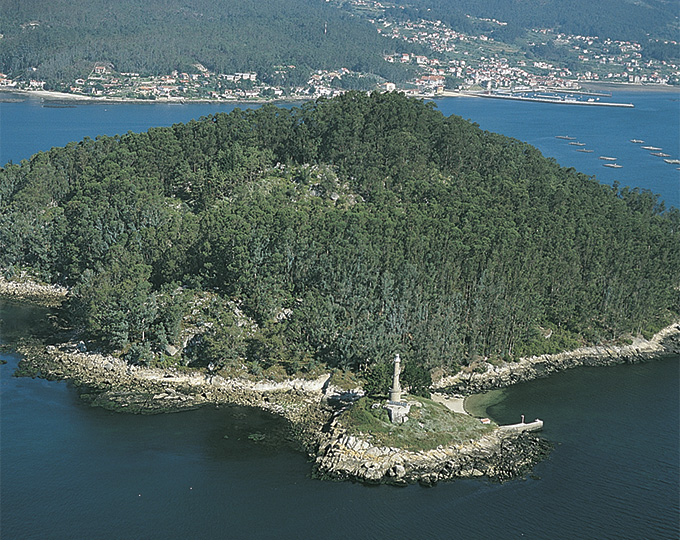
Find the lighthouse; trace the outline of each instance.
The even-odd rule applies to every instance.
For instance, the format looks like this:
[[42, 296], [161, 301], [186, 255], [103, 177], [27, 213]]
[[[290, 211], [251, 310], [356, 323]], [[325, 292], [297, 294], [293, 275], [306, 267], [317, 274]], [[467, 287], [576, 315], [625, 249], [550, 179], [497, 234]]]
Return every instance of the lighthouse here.
[[399, 377], [401, 369], [400, 362], [401, 362], [399, 354], [396, 354], [394, 361], [393, 382], [391, 390], [390, 389], [389, 400], [392, 402], [401, 402], [401, 394], [402, 392], [400, 384]]

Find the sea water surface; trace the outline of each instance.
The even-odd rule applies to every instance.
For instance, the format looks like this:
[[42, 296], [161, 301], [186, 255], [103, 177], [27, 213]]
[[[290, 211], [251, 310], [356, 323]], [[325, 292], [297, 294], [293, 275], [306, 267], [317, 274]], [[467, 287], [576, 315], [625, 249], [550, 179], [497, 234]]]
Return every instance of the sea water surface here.
[[[11, 377], [20, 357], [0, 350], [0, 411], [0, 537], [10, 539], [135, 539], [240, 538], [495, 539], [679, 539], [679, 357], [639, 365], [575, 370], [503, 390], [486, 413], [501, 423], [540, 417], [546, 422], [543, 435], [556, 445], [552, 455], [527, 478], [500, 485], [477, 479], [443, 483], [434, 488], [369, 486], [312, 480], [307, 457], [280, 443], [281, 421], [259, 412], [240, 408], [207, 409], [161, 416], [130, 416], [87, 407], [69, 383]], [[678, 158], [678, 93], [614, 93], [617, 100], [635, 102], [635, 109], [575, 107], [462, 98], [437, 100], [440, 111], [472, 119], [484, 128], [528, 141], [559, 162], [609, 183], [614, 181], [658, 192], [669, 205], [680, 206], [679, 171], [628, 141], [636, 137]], [[32, 98], [0, 105], [0, 163], [28, 159], [33, 153], [99, 134], [115, 135], [188, 120], [216, 112], [229, 112], [235, 105], [52, 104]], [[0, 301], [0, 342], [11, 343], [43, 326], [47, 311]], [[572, 135], [595, 150], [593, 154], [580, 154], [556, 135]], [[616, 156], [625, 167], [610, 172], [596, 159], [600, 154]]]
[[[551, 455], [528, 478], [497, 484], [482, 480], [460, 480], [426, 488], [415, 485], [401, 488], [320, 481], [310, 478], [311, 465], [303, 454], [278, 443], [283, 422], [258, 411], [232, 407], [148, 416], [114, 413], [86, 406], [70, 383], [11, 377], [20, 357], [5, 351], [0, 356], [8, 364], [0, 365], [0, 473], [1, 529], [2, 539], [183, 539], [198, 538], [269, 539], [520, 539], [674, 539], [678, 537], [678, 493], [679, 357], [635, 365], [579, 369], [503, 390], [487, 413], [502, 423], [519, 421], [520, 414], [545, 420], [544, 436], [556, 445]], [[0, 301], [0, 340], [9, 343], [43, 325], [47, 310]]]

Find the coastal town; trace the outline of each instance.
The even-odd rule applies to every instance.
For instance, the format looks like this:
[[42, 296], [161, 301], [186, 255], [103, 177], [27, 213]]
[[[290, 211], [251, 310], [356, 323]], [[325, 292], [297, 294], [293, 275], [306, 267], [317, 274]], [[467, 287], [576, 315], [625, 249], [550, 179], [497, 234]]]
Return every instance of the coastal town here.
[[[409, 80], [398, 82], [385, 80], [373, 74], [356, 72], [344, 67], [312, 71], [304, 84], [268, 84], [259, 73], [252, 72], [216, 73], [197, 61], [190, 72], [175, 71], [162, 75], [118, 71], [114, 65], [104, 60], [93, 63], [90, 73], [56, 88], [47, 88], [45, 82], [24, 74], [16, 78], [0, 72], [0, 90], [37, 91], [52, 90], [78, 97], [124, 100], [155, 100], [186, 101], [201, 100], [242, 102], [247, 101], [300, 100], [335, 96], [347, 90], [398, 90], [410, 95], [429, 97], [452, 93], [471, 93], [542, 88], [569, 90], [579, 89], [582, 83], [620, 83], [640, 85], [680, 85], [680, 64], [645, 57], [641, 43], [559, 33], [549, 29], [534, 29], [529, 34], [524, 48], [497, 41], [492, 36], [493, 30], [508, 24], [495, 19], [475, 19], [476, 34], [461, 33], [438, 20], [397, 20], [385, 14], [390, 5], [372, 0], [352, 0], [342, 5], [368, 20], [385, 39], [402, 41], [430, 52], [420, 55], [405, 53], [384, 56], [385, 62], [405, 64], [414, 75]], [[296, 65], [277, 66], [275, 75], [284, 82]], [[559, 61], [539, 55], [541, 50], [560, 51]], [[527, 49], [536, 50], [536, 54], [527, 54]]]

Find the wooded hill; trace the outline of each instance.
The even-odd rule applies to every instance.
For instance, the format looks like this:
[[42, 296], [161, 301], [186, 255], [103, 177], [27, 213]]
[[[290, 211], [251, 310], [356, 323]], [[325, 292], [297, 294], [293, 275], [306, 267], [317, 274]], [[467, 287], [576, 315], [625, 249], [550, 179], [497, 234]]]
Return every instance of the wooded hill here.
[[476, 34], [480, 30], [472, 17], [497, 20], [507, 24], [501, 26], [496, 24], [487, 26], [485, 33], [490, 33], [499, 41], [510, 41], [527, 30], [540, 28], [549, 29], [568, 34], [637, 41], [645, 46], [649, 39], [664, 39], [677, 41], [680, 20], [677, 3], [671, 0], [648, 0], [644, 2], [633, 0], [573, 0], [566, 2], [559, 0], [460, 0], [453, 2], [446, 0], [395, 0], [396, 8], [412, 19], [441, 20], [456, 29]]
[[[9, 274], [27, 267], [47, 279], [74, 288], [68, 307], [72, 323], [105, 348], [122, 350], [130, 362], [174, 362], [247, 368], [257, 374], [276, 365], [291, 373], [326, 365], [382, 376], [395, 352], [400, 352], [410, 370], [440, 367], [451, 372], [482, 357], [493, 361], [574, 347], [659, 328], [678, 313], [680, 290], [680, 211], [666, 210], [650, 192], [611, 187], [547, 159], [529, 144], [484, 131], [457, 116], [445, 117], [431, 104], [394, 94], [350, 94], [289, 109], [272, 106], [217, 115], [144, 133], [85, 140], [38, 154], [20, 164], [9, 164], [0, 173], [0, 265]], [[168, 343], [184, 350], [170, 359]]]
[[[263, 81], [293, 86], [306, 84], [310, 70], [347, 68], [354, 71], [373, 73], [397, 81], [409, 77], [405, 67], [384, 62], [382, 54], [419, 51], [415, 46], [381, 38], [371, 24], [318, 0], [242, 0], [236, 1], [194, 0], [190, 3], [179, 0], [50, 0], [0, 0], [0, 71], [15, 77], [38, 78], [54, 89], [59, 83], [73, 84], [74, 79], [89, 76], [95, 62], [112, 63], [117, 72], [137, 72], [146, 75], [165, 75], [175, 70], [198, 73], [193, 64], [200, 63], [215, 73], [255, 71]], [[294, 65], [296, 70], [288, 70], [283, 82], [276, 67]]]

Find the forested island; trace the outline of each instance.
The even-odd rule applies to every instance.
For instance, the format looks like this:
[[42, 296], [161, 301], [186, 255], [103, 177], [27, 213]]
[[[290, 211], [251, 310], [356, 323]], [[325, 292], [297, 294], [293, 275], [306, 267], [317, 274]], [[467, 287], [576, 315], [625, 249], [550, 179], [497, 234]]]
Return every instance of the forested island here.
[[[369, 398], [384, 395], [391, 381], [392, 359], [397, 352], [405, 359], [402, 380], [412, 396], [429, 396], [433, 382], [459, 372], [471, 375], [518, 362], [520, 358], [601, 344], [627, 345], [639, 336], [647, 338], [678, 319], [680, 272], [680, 212], [666, 208], [649, 192], [606, 185], [546, 158], [528, 144], [484, 131], [457, 116], [445, 117], [432, 105], [397, 93], [351, 93], [289, 109], [271, 106], [217, 115], [144, 133], [89, 139], [37, 154], [19, 164], [7, 164], [0, 172], [0, 263], [5, 279], [19, 281], [24, 274], [68, 289], [60, 323], [71, 341], [108, 356], [83, 361], [100, 375], [97, 388], [113, 405], [143, 379], [140, 413], [153, 402], [170, 399], [161, 376], [138, 374], [169, 372], [180, 387], [199, 387], [203, 393], [179, 402], [188, 406], [214, 402], [210, 395], [227, 390], [196, 380], [241, 380], [254, 393], [262, 383], [287, 396], [284, 401], [245, 397], [234, 401], [262, 406], [292, 419], [313, 418], [304, 429], [318, 429], [324, 416], [311, 414], [289, 379], [321, 381], [311, 385], [341, 403], [364, 392]], [[348, 473], [349, 477], [419, 479], [417, 469], [394, 472], [394, 463], [374, 477]], [[33, 371], [71, 377], [73, 368], [47, 360]], [[355, 420], [368, 426], [382, 415], [361, 401]], [[481, 468], [465, 463], [438, 476], [477, 475]], [[536, 445], [522, 438], [516, 444], [536, 452]], [[318, 440], [316, 450], [336, 447]], [[493, 452], [504, 445], [486, 439]], [[424, 443], [412, 451], [436, 451]], [[335, 393], [328, 388], [343, 388], [353, 396]], [[475, 438], [489, 435], [479, 427]], [[106, 401], [87, 393], [96, 404]]]

